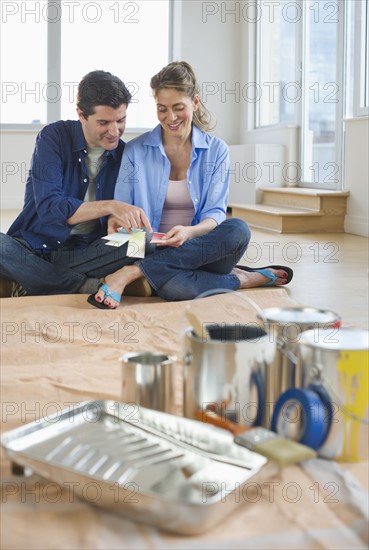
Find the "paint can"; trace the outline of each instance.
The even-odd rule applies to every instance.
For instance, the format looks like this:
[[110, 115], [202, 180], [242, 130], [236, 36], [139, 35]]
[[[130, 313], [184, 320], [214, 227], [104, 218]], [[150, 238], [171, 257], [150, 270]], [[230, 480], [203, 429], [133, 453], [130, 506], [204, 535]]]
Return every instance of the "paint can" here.
[[292, 387], [299, 387], [301, 384], [301, 374], [298, 369], [296, 355], [302, 332], [312, 329], [325, 328], [331, 327], [338, 328], [341, 326], [341, 317], [335, 312], [328, 310], [318, 309], [311, 307], [273, 307], [271, 308], [263, 309], [261, 315], [265, 328], [269, 334], [277, 343], [277, 349], [274, 366], [274, 378], [276, 387], [273, 393], [278, 397], [283, 392]]
[[137, 406], [148, 408], [159, 411], [173, 414], [175, 410], [175, 404], [174, 400], [175, 392], [175, 369], [176, 357], [158, 352], [146, 351], [128, 353], [122, 356], [122, 385], [121, 398], [124, 403], [133, 403]]
[[301, 388], [292, 388], [283, 393], [277, 401], [272, 420], [272, 429], [282, 435], [296, 440], [317, 450], [321, 457], [350, 462], [368, 460], [369, 434], [369, 336], [368, 330], [345, 328], [337, 329], [331, 328], [303, 331], [298, 347], [298, 360], [301, 371]]
[[241, 426], [264, 425], [270, 421], [265, 414], [265, 406], [267, 379], [271, 376], [276, 347], [275, 343], [270, 341], [268, 334], [258, 325], [208, 324], [206, 337], [199, 337], [189, 326], [183, 333], [184, 400], [184, 416], [197, 419], [200, 412], [212, 411], [226, 421], [230, 421]]

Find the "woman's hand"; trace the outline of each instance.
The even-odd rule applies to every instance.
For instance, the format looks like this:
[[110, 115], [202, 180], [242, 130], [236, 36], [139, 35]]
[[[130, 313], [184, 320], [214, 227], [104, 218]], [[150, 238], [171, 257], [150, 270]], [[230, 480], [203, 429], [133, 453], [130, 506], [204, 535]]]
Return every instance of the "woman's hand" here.
[[167, 246], [178, 247], [180, 246], [189, 239], [192, 238], [193, 228], [194, 227], [188, 226], [177, 225], [170, 229], [156, 246]]
[[160, 242], [156, 246], [169, 246], [178, 247], [190, 239], [207, 233], [216, 227], [217, 223], [211, 218], [206, 218], [196, 225], [192, 226], [185, 226], [179, 225], [175, 226], [168, 231]]

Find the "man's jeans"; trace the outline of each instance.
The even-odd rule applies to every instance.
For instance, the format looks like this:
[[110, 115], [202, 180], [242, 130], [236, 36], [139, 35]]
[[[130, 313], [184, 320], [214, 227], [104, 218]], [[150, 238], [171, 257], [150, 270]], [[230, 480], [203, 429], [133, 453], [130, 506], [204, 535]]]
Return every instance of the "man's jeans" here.
[[188, 240], [181, 246], [177, 248], [169, 247], [162, 249], [158, 247], [155, 253], [137, 262], [141, 270], [158, 296], [166, 300], [189, 300], [209, 291], [225, 292], [231, 290], [237, 290], [240, 286], [240, 281], [236, 275], [230, 273], [246, 250], [251, 236], [248, 225], [240, 219], [228, 219], [207, 234]]
[[[100, 278], [116, 271], [125, 265], [133, 265], [138, 258], [127, 257], [127, 243], [119, 247], [106, 246], [106, 240], [100, 238], [83, 248], [76, 248], [72, 246], [65, 246], [56, 251], [41, 255], [36, 254], [25, 241], [0, 233], [0, 276], [6, 279], [17, 282], [31, 295], [44, 295], [66, 293], [76, 293], [87, 278]], [[155, 247], [147, 244], [145, 253], [149, 254]]]

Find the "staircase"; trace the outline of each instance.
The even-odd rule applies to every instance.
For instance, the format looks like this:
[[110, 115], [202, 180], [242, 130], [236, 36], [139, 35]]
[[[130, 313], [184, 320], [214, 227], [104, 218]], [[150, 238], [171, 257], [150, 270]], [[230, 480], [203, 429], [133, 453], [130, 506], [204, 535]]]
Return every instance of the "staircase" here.
[[229, 204], [233, 218], [241, 218], [254, 228], [281, 233], [344, 233], [344, 222], [346, 211], [346, 204], [349, 191], [335, 191], [293, 187], [274, 187], [272, 188], [260, 188], [263, 196], [261, 204]]

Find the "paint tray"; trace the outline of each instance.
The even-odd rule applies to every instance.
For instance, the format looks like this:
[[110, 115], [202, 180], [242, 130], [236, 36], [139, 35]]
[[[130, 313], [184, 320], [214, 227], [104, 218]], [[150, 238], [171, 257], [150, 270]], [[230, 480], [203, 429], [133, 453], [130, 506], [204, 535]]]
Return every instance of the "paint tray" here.
[[[239, 491], [241, 496], [243, 486], [267, 462], [264, 457], [234, 443], [232, 434], [218, 428], [196, 421], [127, 404], [110, 401], [90, 401], [61, 412], [52, 418], [42, 419], [3, 434], [1, 443], [11, 461], [63, 486], [72, 486], [76, 495], [94, 505], [134, 520], [149, 524], [174, 533], [191, 535], [204, 532], [217, 524], [242, 503], [243, 498], [235, 498], [234, 491]], [[90, 501], [88, 496], [93, 485], [93, 497]]]

